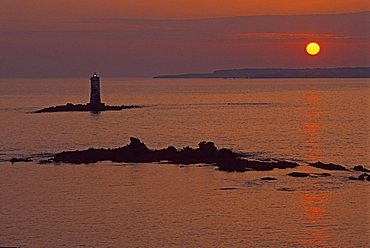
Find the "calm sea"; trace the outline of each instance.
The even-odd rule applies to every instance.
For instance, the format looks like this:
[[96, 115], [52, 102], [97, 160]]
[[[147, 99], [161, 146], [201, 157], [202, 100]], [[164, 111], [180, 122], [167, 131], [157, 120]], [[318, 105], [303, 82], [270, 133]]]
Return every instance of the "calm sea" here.
[[[180, 167], [171, 165], [145, 164], [140, 165], [103, 163], [79, 166], [67, 165], [40, 165], [36, 163], [21, 163], [12, 165], [4, 161], [12, 156], [42, 159], [56, 152], [94, 147], [117, 147], [127, 144], [131, 136], [138, 137], [151, 148], [163, 148], [169, 145], [196, 147], [199, 142], [205, 140], [214, 141], [218, 146], [249, 153], [258, 158], [277, 158], [298, 161], [304, 166], [293, 171], [324, 172], [304, 165], [312, 161], [334, 162], [350, 167], [360, 164], [370, 166], [370, 82], [366, 79], [281, 79], [277, 80], [179, 79], [156, 80], [148, 79], [102, 78], [102, 99], [109, 105], [136, 104], [146, 107], [118, 112], [88, 113], [63, 113], [29, 114], [35, 110], [49, 106], [68, 103], [86, 103], [89, 98], [89, 79], [0, 79], [0, 246], [43, 247], [318, 247], [368, 247], [370, 234], [369, 183], [347, 181], [350, 172], [333, 172], [333, 177], [296, 179], [287, 177], [288, 170], [268, 172], [224, 173], [199, 165]], [[280, 180], [274, 182], [261, 182], [262, 176], [274, 176]], [[236, 190], [220, 190], [226, 187]]]

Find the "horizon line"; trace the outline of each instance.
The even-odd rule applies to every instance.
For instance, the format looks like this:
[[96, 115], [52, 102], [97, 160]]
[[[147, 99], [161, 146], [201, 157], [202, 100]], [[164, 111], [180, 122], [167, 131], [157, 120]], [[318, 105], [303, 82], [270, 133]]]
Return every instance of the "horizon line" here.
[[[105, 76], [100, 73], [98, 73], [100, 77], [109, 78], [153, 78], [159, 76], [173, 76], [177, 75], [200, 74], [210, 74], [219, 71], [242, 70], [249, 70], [247, 69], [254, 70], [302, 70], [335, 69], [356, 69], [360, 68], [364, 69], [365, 68], [370, 69], [370, 65], [366, 66], [351, 66], [345, 67], [347, 66], [331, 67], [310, 67], [290, 68], [268, 67], [247, 67], [218, 69], [214, 69], [209, 71], [197, 72], [187, 72], [171, 73], [167, 74], [159, 73], [155, 75], [141, 76], [140, 75], [134, 76], [126, 76], [122, 75], [110, 76]], [[87, 76], [79, 75], [69, 75], [71, 76], [65, 75], [66, 76], [59, 75], [61, 76], [25, 76], [3, 77], [0, 76], [0, 80], [15, 79], [54, 79], [63, 78], [72, 79], [87, 78], [91, 76], [85, 75]]]

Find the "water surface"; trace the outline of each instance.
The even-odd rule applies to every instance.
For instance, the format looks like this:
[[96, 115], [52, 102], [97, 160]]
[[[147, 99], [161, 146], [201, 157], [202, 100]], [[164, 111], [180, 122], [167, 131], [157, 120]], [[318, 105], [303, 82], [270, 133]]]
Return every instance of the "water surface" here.
[[[0, 165], [0, 245], [15, 245], [26, 247], [270, 247], [369, 247], [370, 225], [369, 188], [367, 183], [348, 181], [349, 172], [333, 172], [333, 177], [296, 179], [285, 176], [290, 170], [268, 172], [226, 173], [215, 171], [213, 167], [158, 165], [124, 165], [105, 162], [87, 166], [53, 165], [44, 166], [33, 163], [11, 164], [3, 161]], [[69, 102], [84, 103], [89, 99], [89, 82], [85, 79], [0, 79], [0, 159], [4, 160], [14, 156], [30, 157], [36, 160], [64, 150], [85, 149], [89, 147], [118, 147], [126, 144], [130, 136], [140, 137], [151, 149], [170, 146], [195, 146], [202, 140], [212, 140], [220, 147], [229, 147], [237, 151], [248, 152], [257, 157], [270, 157], [295, 160], [303, 163], [318, 160], [343, 164], [349, 167], [359, 164], [370, 165], [369, 134], [369, 80], [362, 79], [202, 80], [102, 79], [102, 98], [108, 104], [140, 104], [146, 108], [96, 114], [86, 113], [62, 113], [26, 114], [40, 108]], [[262, 182], [259, 177], [272, 176], [279, 178], [277, 182]], [[320, 170], [304, 166], [296, 170], [310, 172], [325, 172]], [[235, 190], [220, 190], [223, 188], [235, 188]]]

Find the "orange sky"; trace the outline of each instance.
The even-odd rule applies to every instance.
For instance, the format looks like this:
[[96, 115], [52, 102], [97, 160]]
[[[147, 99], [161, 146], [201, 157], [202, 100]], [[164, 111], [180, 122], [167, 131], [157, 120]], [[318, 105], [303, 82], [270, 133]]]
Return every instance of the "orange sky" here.
[[[317, 13], [335, 13], [364, 12], [370, 10], [370, 0], [313, 0], [309, 1], [287, 0], [261, 0], [255, 1], [239, 0], [79, 0], [0, 0], [0, 77], [25, 76], [75, 76], [84, 75], [96, 71], [114, 76], [151, 76], [164, 73], [203, 72], [218, 69], [256, 67], [287, 67], [291, 68], [312, 67], [369, 66], [370, 62], [370, 43], [369, 20], [370, 12], [351, 15], [338, 15], [322, 16]], [[311, 39], [322, 43], [322, 52], [315, 59], [305, 55], [305, 46]], [[277, 17], [269, 16], [238, 18], [219, 18], [241, 16], [266, 15], [278, 14], [283, 16]], [[220, 19], [198, 20], [200, 18], [218, 18]], [[303, 16], [298, 15], [311, 13], [315, 15]]]
[[36, 1], [20, 0], [1, 0], [2, 9], [0, 17], [34, 19], [49, 17], [49, 18], [66, 16], [70, 17], [75, 16], [83, 17], [94, 16], [108, 16], [131, 18], [199, 18], [229, 16], [238, 16], [268, 14], [292, 14], [325, 13], [356, 12], [370, 10], [370, 2], [367, 0], [311, 0], [307, 1], [291, 0], [192, 0], [77, 0], [40, 0]]

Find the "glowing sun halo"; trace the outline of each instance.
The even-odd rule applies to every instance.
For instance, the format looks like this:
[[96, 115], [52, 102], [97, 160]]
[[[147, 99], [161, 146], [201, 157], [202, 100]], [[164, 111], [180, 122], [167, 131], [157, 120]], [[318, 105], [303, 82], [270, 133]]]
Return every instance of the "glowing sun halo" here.
[[319, 44], [315, 42], [313, 42], [309, 43], [306, 47], [306, 50], [309, 55], [313, 56], [317, 55], [320, 51], [321, 49]]

